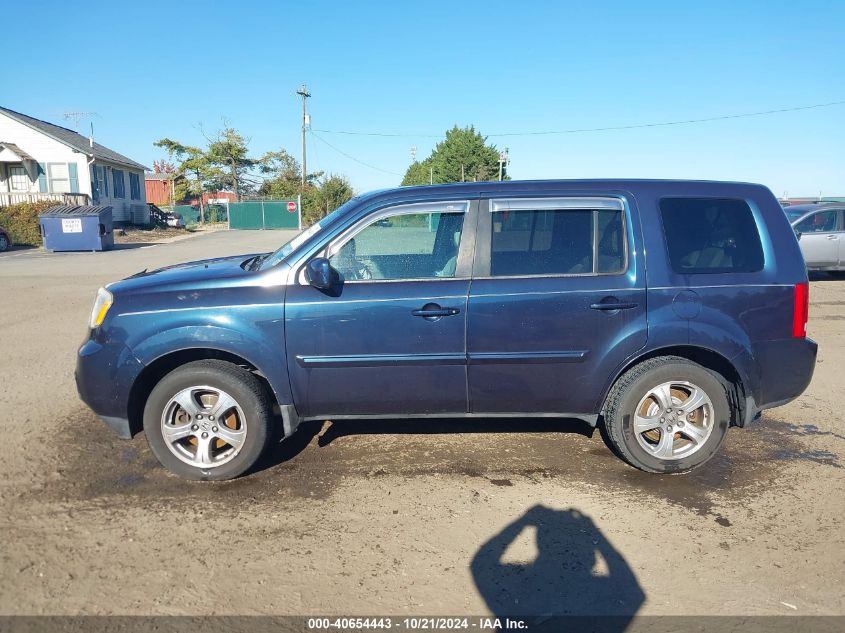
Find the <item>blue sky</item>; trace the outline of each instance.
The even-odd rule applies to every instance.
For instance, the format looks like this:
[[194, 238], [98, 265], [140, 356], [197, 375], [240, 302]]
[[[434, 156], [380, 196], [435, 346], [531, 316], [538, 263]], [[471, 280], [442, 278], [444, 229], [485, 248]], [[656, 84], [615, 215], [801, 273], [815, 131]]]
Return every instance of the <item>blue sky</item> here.
[[[305, 81], [313, 95], [309, 102], [313, 129], [407, 134], [401, 137], [354, 136], [317, 131], [321, 139], [381, 172], [347, 158], [313, 136], [309, 138], [309, 169], [346, 174], [358, 191], [397, 185], [409, 162], [412, 144], [424, 158], [447, 127], [472, 124], [484, 134], [590, 128], [700, 118], [845, 100], [845, 2], [467, 2], [264, 2], [74, 3], [52, 0], [35, 3], [12, 3], [4, 7], [4, 50], [18, 52], [6, 58], [0, 105], [61, 124], [64, 111], [92, 112], [97, 140], [148, 165], [164, 155], [151, 143], [164, 136], [195, 144], [202, 142], [200, 126], [213, 132], [224, 118], [250, 138], [254, 154], [283, 146], [299, 158], [300, 103], [294, 92]], [[513, 178], [650, 177], [746, 180], [765, 183], [778, 195], [845, 195], [845, 105], [685, 126], [541, 136], [490, 137], [490, 141], [509, 150]]]

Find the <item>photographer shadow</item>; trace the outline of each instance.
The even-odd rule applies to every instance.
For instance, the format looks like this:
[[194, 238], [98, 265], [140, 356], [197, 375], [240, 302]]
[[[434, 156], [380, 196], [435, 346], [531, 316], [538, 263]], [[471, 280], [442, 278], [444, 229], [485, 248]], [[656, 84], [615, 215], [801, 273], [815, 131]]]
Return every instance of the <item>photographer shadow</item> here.
[[[470, 565], [475, 583], [493, 614], [500, 619], [517, 617], [526, 620], [532, 630], [556, 630], [562, 623], [555, 616], [580, 616], [591, 621], [591, 629], [612, 632], [624, 631], [645, 600], [645, 596], [633, 572], [622, 556], [608, 541], [590, 518], [573, 509], [556, 510], [537, 504], [480, 547]], [[536, 558], [529, 562], [502, 562], [506, 552], [525, 530], [536, 529]]]

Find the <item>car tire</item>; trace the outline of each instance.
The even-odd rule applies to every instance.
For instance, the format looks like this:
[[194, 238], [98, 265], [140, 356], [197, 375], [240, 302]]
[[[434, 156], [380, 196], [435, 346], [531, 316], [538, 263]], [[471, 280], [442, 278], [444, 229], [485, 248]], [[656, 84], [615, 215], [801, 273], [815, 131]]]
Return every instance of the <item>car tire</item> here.
[[245, 473], [257, 462], [273, 435], [273, 422], [271, 401], [264, 386], [252, 373], [231, 363], [215, 360], [202, 360], [186, 364], [165, 375], [152, 389], [144, 408], [143, 425], [149, 446], [162, 465], [175, 474], [191, 480], [228, 480]]
[[662, 474], [688, 472], [705, 464], [718, 450], [725, 438], [731, 419], [731, 411], [724, 382], [715, 374], [701, 365], [683, 358], [665, 356], [647, 360], [630, 369], [617, 380], [608, 396], [603, 414], [605, 435], [613, 450], [627, 463], [643, 471]]
[[0, 252], [7, 251], [10, 246], [10, 241], [7, 235], [0, 232]]

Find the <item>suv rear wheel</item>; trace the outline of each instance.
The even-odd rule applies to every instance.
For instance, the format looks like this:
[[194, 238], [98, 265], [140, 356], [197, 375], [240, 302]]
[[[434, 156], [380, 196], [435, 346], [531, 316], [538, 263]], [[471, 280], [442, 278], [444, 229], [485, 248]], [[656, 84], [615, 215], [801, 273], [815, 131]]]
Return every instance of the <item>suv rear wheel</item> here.
[[151, 449], [161, 463], [177, 475], [196, 480], [223, 480], [237, 477], [255, 464], [269, 442], [272, 409], [267, 393], [256, 377], [246, 370], [227, 362], [212, 360], [205, 360], [189, 363], [170, 372], [154, 387], [147, 400], [144, 412], [144, 430]]
[[715, 454], [725, 438], [731, 417], [730, 407], [724, 385], [716, 375], [700, 365], [679, 357], [659, 357], [644, 362], [634, 367], [619, 378], [609, 394], [604, 414], [606, 434], [611, 446], [626, 462], [639, 469], [654, 473], [673, 473], [689, 471], [703, 465]]

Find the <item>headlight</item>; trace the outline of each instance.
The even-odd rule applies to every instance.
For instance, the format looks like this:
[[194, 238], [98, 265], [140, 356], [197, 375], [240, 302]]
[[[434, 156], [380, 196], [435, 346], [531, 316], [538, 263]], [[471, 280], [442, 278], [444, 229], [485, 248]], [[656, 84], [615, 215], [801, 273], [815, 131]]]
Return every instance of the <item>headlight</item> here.
[[104, 288], [99, 288], [93, 307], [90, 319], [89, 325], [92, 329], [100, 326], [103, 322], [113, 302], [113, 295]]

